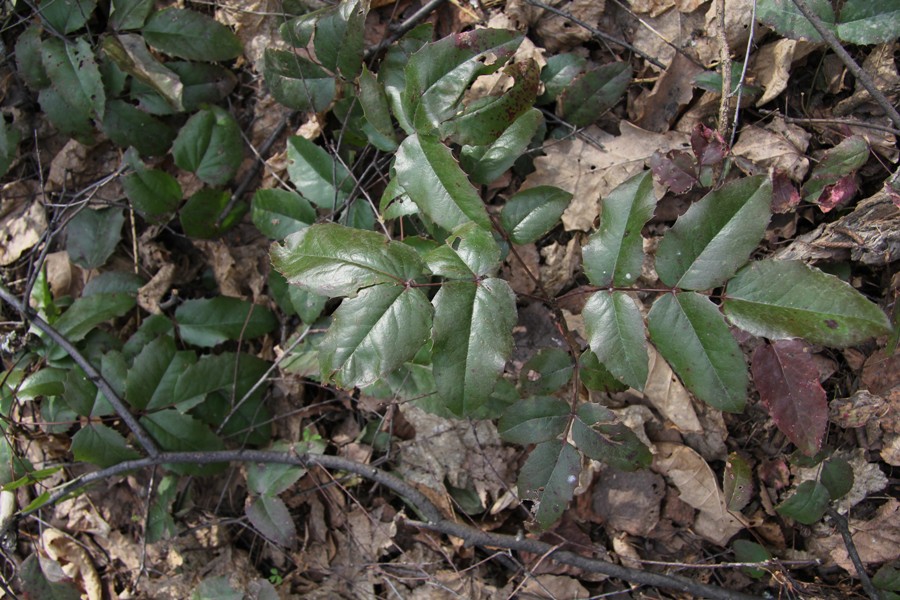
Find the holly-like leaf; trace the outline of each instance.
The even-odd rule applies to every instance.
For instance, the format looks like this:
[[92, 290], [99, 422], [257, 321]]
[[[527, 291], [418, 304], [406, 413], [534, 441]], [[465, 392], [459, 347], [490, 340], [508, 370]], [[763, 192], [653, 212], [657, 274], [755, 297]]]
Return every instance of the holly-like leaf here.
[[116, 431], [102, 424], [93, 423], [81, 428], [72, 438], [71, 449], [76, 461], [92, 463], [103, 468], [109, 467], [124, 461], [140, 458], [140, 453], [128, 446], [124, 437]]
[[537, 109], [533, 108], [520, 116], [493, 142], [489, 145], [483, 146], [464, 146], [460, 156], [460, 164], [469, 175], [474, 183], [489, 184], [503, 175], [525, 151], [539, 129], [544, 123], [543, 114]]
[[754, 335], [774, 339], [799, 337], [814, 343], [839, 347], [851, 346], [872, 337], [889, 333], [892, 326], [883, 311], [842, 280], [796, 261], [776, 261], [768, 260], [753, 263], [738, 273], [727, 285], [723, 309], [729, 320], [735, 325]]
[[474, 101], [460, 114], [442, 123], [440, 127], [441, 137], [450, 139], [462, 145], [482, 145], [491, 144], [500, 137], [517, 118], [533, 107], [539, 85], [539, 68], [532, 59], [522, 62], [513, 64], [504, 68], [504, 73], [515, 81], [511, 88], [503, 90], [499, 95], [485, 97]]
[[828, 417], [827, 395], [819, 382], [819, 371], [803, 342], [796, 340], [778, 340], [769, 345], [760, 346], [754, 351], [751, 362], [752, 374], [764, 405], [778, 427], [804, 454], [811, 456], [820, 450], [827, 427]]
[[110, 15], [109, 23], [112, 28], [117, 31], [132, 29], [138, 29], [143, 26], [153, 9], [154, 5], [153, 0], [112, 0], [110, 7]]
[[848, 0], [841, 5], [837, 26], [837, 35], [841, 40], [858, 45], [868, 45], [892, 42], [897, 39], [897, 33], [900, 29], [900, 6], [896, 1], [886, 0], [878, 2], [869, 0]]
[[820, 520], [824, 515], [830, 502], [830, 496], [826, 487], [817, 481], [810, 480], [800, 484], [794, 493], [781, 504], [775, 507], [778, 512], [799, 522], [806, 525], [811, 525]]
[[125, 219], [122, 209], [107, 208], [98, 210], [85, 209], [80, 212], [69, 222], [66, 229], [67, 233], [66, 248], [69, 257], [72, 262], [86, 269], [93, 269], [103, 266], [112, 254], [120, 241], [122, 229]]
[[622, 383], [599, 361], [594, 353], [589, 348], [584, 351], [579, 359], [581, 374], [581, 381], [588, 389], [606, 393], [610, 393], [627, 390], [628, 386]]
[[471, 414], [487, 401], [512, 351], [512, 329], [516, 322], [515, 295], [505, 280], [488, 278], [478, 282], [452, 281], [444, 283], [433, 301], [435, 307], [434, 322], [433, 372], [438, 391], [447, 409], [460, 418]]
[[29, 87], [36, 91], [49, 87], [51, 82], [43, 65], [42, 56], [42, 42], [41, 37], [42, 29], [36, 25], [32, 25], [20, 33], [15, 45], [15, 58], [18, 73]]
[[81, 117], [95, 116], [102, 119], [105, 107], [106, 97], [100, 73], [95, 60], [93, 51], [88, 41], [80, 37], [73, 43], [65, 43], [53, 37], [42, 42], [42, 62], [53, 89], [64, 96], [64, 100]]
[[736, 453], [731, 453], [726, 463], [723, 480], [723, 492], [726, 505], [729, 510], [737, 512], [743, 509], [751, 501], [753, 494], [753, 474], [750, 464], [742, 457]]
[[581, 470], [581, 456], [571, 444], [558, 440], [551, 440], [539, 444], [533, 449], [521, 470], [517, 484], [521, 497], [535, 501], [533, 512], [535, 521], [541, 529], [546, 529], [559, 519], [573, 497]]
[[274, 244], [271, 250], [272, 264], [290, 283], [301, 286], [322, 295], [333, 297], [354, 295], [359, 289], [381, 283], [403, 282], [415, 279], [424, 271], [424, 264], [418, 253], [411, 247], [402, 243], [389, 241], [381, 235], [374, 232], [353, 229], [334, 224], [317, 224], [289, 236], [282, 245]]
[[748, 384], [747, 368], [740, 348], [732, 336], [719, 310], [708, 298], [693, 292], [663, 295], [655, 302], [648, 315], [648, 329], [652, 340], [662, 356], [667, 360], [689, 390], [709, 405], [726, 412], [742, 412], [746, 401]]
[[411, 124], [412, 116], [412, 110], [405, 95], [406, 85], [406, 74], [405, 70], [411, 56], [432, 40], [434, 26], [430, 23], [424, 23], [415, 27], [405, 34], [399, 41], [388, 48], [380, 65], [378, 79], [384, 86], [389, 104], [400, 126], [408, 135], [416, 132]]
[[[822, 40], [821, 36], [791, 0], [758, 0], [756, 15], [760, 21], [780, 34], [793, 39], [799, 39], [818, 43]], [[807, 0], [807, 6], [822, 20], [823, 24], [834, 32], [835, 15], [830, 0]]]
[[519, 384], [525, 394], [549, 394], [558, 390], [567, 384], [571, 378], [574, 371], [573, 361], [568, 352], [558, 348], [543, 348], [524, 364], [520, 373]]
[[169, 55], [185, 59], [211, 62], [228, 60], [239, 57], [243, 50], [239, 39], [230, 29], [208, 16], [188, 9], [168, 8], [152, 15], [141, 31], [142, 35], [153, 48]]
[[582, 312], [590, 346], [597, 358], [617, 379], [638, 390], [643, 390], [648, 374], [648, 364], [647, 341], [642, 316], [634, 300], [624, 292], [618, 291], [613, 292], [599, 291], [590, 297]]
[[[634, 284], [641, 272], [643, 253], [641, 230], [652, 215], [656, 205], [656, 197], [653, 190], [652, 179], [649, 172], [645, 171], [620, 185], [602, 200], [602, 212], [600, 225], [583, 249], [584, 271], [593, 284], [599, 286], [629, 286]], [[607, 362], [602, 357], [600, 362]]]
[[398, 144], [390, 114], [388, 100], [383, 84], [378, 81], [375, 75], [364, 66], [359, 78], [359, 100], [364, 112], [367, 124], [371, 131], [365, 130], [371, 143], [383, 151], [391, 152], [396, 150]]
[[508, 442], [524, 445], [539, 443], [555, 439], [563, 433], [570, 413], [568, 405], [560, 399], [543, 396], [537, 396], [520, 400], [508, 408], [500, 419], [498, 425], [498, 431], [502, 439]]
[[470, 222], [456, 229], [446, 240], [444, 244], [426, 253], [424, 257], [432, 274], [451, 279], [464, 279], [469, 280], [494, 274], [499, 268], [501, 251], [491, 233]]
[[396, 155], [395, 170], [400, 184], [418, 208], [438, 225], [449, 231], [472, 220], [484, 229], [490, 229], [490, 222], [483, 202], [453, 156], [451, 150], [434, 137], [417, 135], [411, 135], [402, 142]]
[[[198, 452], [222, 450], [224, 445], [221, 439], [217, 436], [204, 424], [190, 416], [173, 409], [168, 409], [146, 415], [140, 419], [140, 424], [146, 428], [148, 432], [160, 446], [163, 450], [175, 452]], [[223, 465], [211, 464], [207, 465], [185, 464], [167, 464], [167, 468], [177, 473], [202, 475], [214, 473], [221, 470]]]
[[251, 217], [254, 224], [262, 233], [271, 239], [283, 239], [289, 235], [307, 227], [316, 220], [316, 212], [306, 199], [296, 193], [285, 190], [271, 189], [260, 189], [255, 193], [252, 204]]
[[837, 500], [849, 493], [853, 487], [854, 483], [854, 474], [852, 466], [843, 458], [836, 457], [832, 457], [824, 463], [820, 478], [821, 483], [826, 487], [832, 500]]
[[133, 408], [140, 410], [147, 408], [156, 397], [158, 403], [160, 399], [156, 393], [158, 386], [162, 386], [163, 382], [177, 352], [173, 338], [163, 335], [150, 342], [135, 359], [132, 367], [126, 377], [126, 399]]
[[709, 289], [722, 285], [745, 263], [763, 235], [770, 216], [772, 189], [771, 180], [764, 176], [754, 176], [737, 180], [709, 193], [689, 209], [664, 236], [657, 250], [656, 268], [661, 281], [669, 286], [695, 290]]
[[607, 408], [595, 403], [587, 403], [579, 407], [576, 418], [572, 424], [572, 439], [577, 447], [588, 457], [602, 462], [622, 471], [632, 471], [649, 466], [652, 461], [652, 454], [632, 430], [617, 420], [614, 414]]
[[287, 170], [292, 182], [305, 198], [320, 207], [332, 210], [339, 208], [345, 201], [353, 183], [349, 173], [343, 165], [337, 161], [323, 148], [301, 136], [293, 136], [288, 140], [287, 149], [288, 165]]
[[347, 388], [370, 385], [411, 359], [427, 340], [431, 329], [433, 308], [420, 289], [396, 285], [376, 285], [360, 291], [355, 298], [346, 299], [333, 315], [333, 322], [319, 348], [319, 359], [323, 376], [334, 381], [339, 386]]
[[346, 79], [351, 80], [359, 74], [361, 69], [365, 44], [365, 23], [369, 2], [357, 0], [344, 0], [330, 10], [326, 9], [316, 21], [314, 41], [316, 56], [323, 66], [335, 73], [339, 73]]
[[412, 122], [417, 131], [426, 133], [436, 129], [443, 121], [457, 114], [457, 106], [465, 90], [476, 77], [494, 72], [513, 54], [523, 38], [519, 32], [495, 29], [480, 29], [448, 36], [439, 41], [428, 44], [411, 56], [405, 70], [405, 81], [404, 102], [411, 112]]
[[124, 191], [136, 211], [148, 220], [166, 220], [177, 208], [182, 198], [182, 190], [177, 180], [166, 172], [156, 169], [148, 169], [142, 167], [125, 176], [121, 180]]
[[569, 53], [559, 53], [547, 58], [546, 64], [541, 72], [541, 80], [544, 85], [544, 93], [537, 99], [537, 103], [542, 105], [551, 103], [570, 86], [575, 78], [584, 71], [587, 61], [584, 57]]
[[37, 7], [43, 19], [59, 34], [68, 34], [83, 28], [97, 6], [97, 0], [42, 0]]
[[854, 173], [865, 164], [869, 156], [869, 145], [861, 135], [854, 135], [845, 139], [835, 147], [828, 150], [813, 170], [808, 180], [801, 189], [801, 194], [806, 201], [823, 204], [823, 210], [830, 209], [838, 203], [833, 200], [829, 203], [819, 199], [826, 190], [842, 181], [854, 181], [847, 177]]
[[[157, 405], [157, 397], [167, 404], [174, 404], [180, 411], [185, 412], [205, 401], [208, 395], [220, 390], [226, 391], [228, 397], [242, 398], [255, 386], [254, 394], [260, 398], [264, 388], [258, 385], [260, 379], [264, 377], [270, 366], [269, 362], [252, 355], [241, 353], [225, 352], [220, 354], [206, 355], [199, 361], [195, 358], [182, 362], [179, 370], [174, 373], [176, 380], [173, 386], [168, 377], [173, 368], [168, 369], [165, 380], [159, 386], [168, 388], [169, 394], [167, 398], [155, 393], [150, 407]], [[223, 423], [221, 418], [214, 424], [217, 428]], [[184, 353], [179, 351], [172, 364]]]
[[282, 500], [274, 496], [264, 495], [250, 499], [245, 512], [252, 525], [267, 539], [281, 546], [288, 547], [292, 545], [296, 539], [296, 529], [288, 508]]
[[556, 226], [572, 198], [572, 194], [553, 186], [536, 186], [516, 193], [508, 200], [501, 213], [501, 224], [514, 244], [527, 244], [538, 240]]
[[627, 62], [615, 62], [583, 73], [575, 78], [560, 95], [558, 101], [558, 115], [579, 128], [589, 125], [620, 101], [631, 81], [631, 68]]
[[181, 168], [195, 173], [203, 181], [212, 186], [222, 186], [234, 176], [243, 157], [243, 144], [238, 123], [228, 111], [216, 106], [211, 106], [194, 114], [182, 128], [173, 144], [172, 153], [176, 164]]
[[241, 219], [247, 212], [247, 205], [242, 202], [236, 203], [226, 215], [225, 211], [230, 205], [231, 194], [226, 190], [203, 188], [191, 196], [182, 207], [179, 212], [179, 219], [185, 235], [196, 238], [209, 239], [216, 238], [239, 223]]
[[175, 137], [175, 133], [173, 129], [158, 119], [126, 102], [119, 100], [114, 100], [107, 103], [102, 124], [103, 131], [113, 142], [123, 148], [134, 147], [144, 156], [161, 156], [166, 153]]
[[175, 312], [175, 319], [178, 324], [179, 334], [185, 342], [202, 347], [211, 347], [228, 340], [247, 339], [258, 337], [275, 329], [278, 321], [268, 308], [236, 298], [224, 296], [217, 296], [213, 298], [189, 300], [181, 304]]
[[306, 58], [290, 52], [268, 48], [264, 55], [264, 74], [266, 83], [273, 96], [280, 104], [296, 110], [304, 111], [323, 112], [330, 106], [336, 95], [336, 83], [334, 77], [318, 65]]
[[123, 315], [135, 307], [136, 300], [133, 295], [125, 293], [115, 293], [113, 294], [97, 294], [76, 299], [73, 303], [54, 324], [58, 332], [73, 342], [81, 341], [89, 332], [102, 323]]

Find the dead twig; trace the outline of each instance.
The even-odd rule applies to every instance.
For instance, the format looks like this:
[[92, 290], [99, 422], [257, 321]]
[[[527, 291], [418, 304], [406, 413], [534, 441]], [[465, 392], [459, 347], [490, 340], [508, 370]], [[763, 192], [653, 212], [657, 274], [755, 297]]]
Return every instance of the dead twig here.
[[881, 596], [866, 572], [865, 567], [860, 557], [852, 537], [847, 519], [836, 511], [833, 507], [828, 507], [827, 513], [835, 523], [836, 526], [842, 537], [849, 556], [856, 570], [862, 586], [871, 600], [880, 600]]

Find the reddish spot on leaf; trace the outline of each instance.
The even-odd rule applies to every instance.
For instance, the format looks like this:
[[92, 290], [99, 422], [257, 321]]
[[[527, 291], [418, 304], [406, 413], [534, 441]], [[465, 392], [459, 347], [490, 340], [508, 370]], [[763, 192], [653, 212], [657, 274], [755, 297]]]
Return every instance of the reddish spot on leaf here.
[[805, 454], [810, 456], [820, 450], [826, 429], [828, 408], [826, 395], [818, 380], [818, 371], [810, 355], [800, 340], [782, 340], [756, 349], [751, 360], [751, 371], [762, 401], [778, 428]]
[[826, 326], [831, 329], [837, 329], [839, 325], [838, 324], [837, 322], [831, 319], [826, 319], [825, 322]]
[[856, 194], [857, 188], [856, 178], [854, 174], [850, 174], [842, 177], [835, 183], [824, 188], [822, 193], [817, 202], [823, 213], [826, 213], [850, 200]]
[[781, 214], [790, 212], [799, 204], [801, 197], [797, 188], [783, 172], [778, 171], [774, 174], [773, 181], [773, 189], [772, 212]]

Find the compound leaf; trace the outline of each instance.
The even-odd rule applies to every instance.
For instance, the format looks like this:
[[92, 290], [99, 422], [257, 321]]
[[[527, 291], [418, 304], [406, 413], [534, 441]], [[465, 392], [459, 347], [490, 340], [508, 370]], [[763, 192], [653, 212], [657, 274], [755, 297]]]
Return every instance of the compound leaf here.
[[763, 236], [769, 219], [772, 194], [772, 182], [765, 176], [760, 175], [737, 180], [709, 193], [685, 212], [665, 235], [657, 250], [656, 267], [660, 280], [668, 286], [696, 290], [710, 289], [721, 285], [744, 264]]
[[634, 300], [622, 291], [609, 292], [600, 290], [589, 298], [582, 312], [590, 346], [599, 361], [622, 382], [638, 390], [643, 390], [648, 374], [648, 362], [647, 343], [642, 316]]
[[620, 185], [602, 200], [602, 212], [600, 225], [583, 249], [584, 272], [595, 286], [606, 286], [613, 284], [619, 286], [629, 286], [634, 284], [641, 272], [643, 253], [641, 230], [652, 215], [657, 203], [650, 172], [645, 171]]
[[570, 413], [568, 404], [559, 399], [545, 396], [535, 396], [518, 401], [507, 409], [499, 420], [498, 428], [501, 438], [505, 441], [523, 445], [539, 443], [555, 439], [563, 433]]
[[742, 270], [727, 285], [723, 309], [729, 320], [735, 325], [754, 335], [773, 339], [799, 337], [814, 343], [839, 347], [851, 346], [872, 337], [889, 333], [891, 328], [888, 318], [878, 306], [870, 302], [847, 283], [797, 261], [776, 261], [768, 260], [753, 263]]
[[663, 295], [655, 302], [648, 315], [648, 327], [651, 339], [661, 354], [670, 364], [688, 389], [709, 405], [726, 412], [742, 412], [746, 401], [748, 384], [747, 368], [740, 348], [732, 336], [724, 319], [717, 308], [708, 298], [693, 292]]
[[181, 338], [188, 343], [203, 347], [211, 347], [228, 340], [247, 339], [258, 337], [275, 329], [278, 323], [275, 317], [268, 308], [236, 298], [224, 296], [218, 296], [213, 298], [188, 300], [181, 304], [175, 312], [175, 317]]

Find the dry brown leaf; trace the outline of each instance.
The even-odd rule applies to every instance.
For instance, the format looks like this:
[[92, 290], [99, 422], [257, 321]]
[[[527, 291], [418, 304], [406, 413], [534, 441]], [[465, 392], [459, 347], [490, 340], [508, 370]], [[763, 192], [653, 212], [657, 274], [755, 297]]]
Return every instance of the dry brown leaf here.
[[541, 249], [540, 253], [543, 258], [543, 263], [540, 267], [540, 279], [544, 288], [551, 297], [556, 295], [567, 285], [571, 282], [575, 271], [581, 265], [581, 245], [574, 237], [564, 246], [556, 242]]
[[648, 346], [649, 362], [649, 373], [643, 392], [646, 399], [666, 418], [673, 423], [678, 430], [683, 433], [702, 432], [702, 427], [693, 406], [690, 394], [675, 375], [668, 363], [664, 360], [652, 346]]
[[658, 452], [654, 457], [652, 468], [670, 479], [679, 490], [681, 500], [698, 510], [693, 529], [699, 535], [717, 544], [724, 546], [732, 536], [743, 529], [741, 523], [728, 511], [715, 474], [703, 458], [694, 450], [684, 445], [669, 443], [657, 443], [656, 447]]
[[786, 89], [792, 64], [806, 56], [822, 44], [788, 39], [780, 39], [763, 46], [755, 54], [755, 60], [748, 70], [748, 77], [764, 88], [764, 93], [756, 102], [756, 106], [761, 106], [773, 100]]
[[0, 206], [0, 266], [6, 266], [16, 261], [26, 251], [39, 242], [48, 225], [44, 208], [39, 199], [40, 193], [37, 184], [32, 181], [16, 181], [3, 186], [0, 195], [2, 202]]
[[250, 61], [257, 73], [263, 73], [262, 64], [265, 50], [269, 48], [289, 49], [289, 45], [285, 42], [279, 32], [282, 20], [273, 16], [281, 14], [282, 8], [282, 0], [220, 0], [217, 4], [216, 18], [221, 22], [232, 27], [243, 46], [245, 55]]
[[661, 504], [666, 492], [665, 482], [661, 476], [646, 470], [634, 472], [622, 472], [608, 467], [600, 473], [592, 497], [592, 507], [595, 515], [602, 518], [608, 529], [625, 532], [633, 535], [647, 537], [659, 523]]
[[641, 569], [643, 565], [641, 558], [634, 545], [628, 538], [626, 534], [620, 534], [612, 537], [613, 550], [622, 565], [627, 568], [637, 569]]
[[[634, 31], [631, 43], [645, 54], [653, 57], [663, 64], [670, 65], [669, 70], [675, 64], [673, 60], [676, 53], [675, 47], [682, 48], [690, 48], [694, 31], [702, 31], [704, 16], [700, 13], [687, 13], [676, 10], [669, 10], [661, 13], [641, 17], [640, 21], [631, 21], [629, 25]], [[657, 66], [648, 63], [648, 67], [654, 71], [661, 71]]]
[[517, 295], [527, 295], [533, 293], [537, 286], [535, 279], [540, 273], [540, 255], [535, 244], [531, 243], [523, 246], [516, 246], [515, 255], [509, 254], [502, 268], [501, 275], [506, 280]]
[[556, 600], [566, 598], [585, 598], [591, 595], [576, 578], [562, 575], [543, 574], [536, 577], [530, 577], [514, 596], [523, 600]]
[[621, 409], [613, 409], [612, 411], [618, 420], [635, 433], [641, 442], [649, 448], [655, 453], [656, 451], [654, 444], [650, 441], [646, 433], [645, 426], [648, 422], [658, 426], [659, 422], [652, 412], [648, 407], [638, 404], [631, 404]]
[[[743, 50], [749, 38], [750, 30], [749, 16], [752, 12], [755, 0], [725, 0], [725, 34], [730, 50]], [[700, 60], [703, 64], [710, 65], [719, 62], [721, 42], [719, 35], [719, 27], [718, 2], [712, 2], [705, 16], [705, 25], [698, 29], [706, 34], [696, 39], [695, 44]], [[757, 40], [766, 34], [763, 28], [757, 27], [755, 33]]]
[[636, 125], [646, 130], [660, 133], [668, 130], [681, 110], [692, 101], [695, 92], [694, 77], [704, 70], [680, 53], [675, 53], [669, 67], [661, 73], [652, 90], [641, 95], [633, 102], [634, 120]]
[[140, 307], [152, 314], [161, 314], [162, 310], [159, 303], [172, 287], [173, 281], [176, 271], [176, 266], [170, 262], [161, 266], [151, 279], [143, 286], [138, 290], [137, 302]]
[[[526, 0], [509, 0], [506, 4], [506, 14], [521, 25], [526, 25], [541, 41], [544, 48], [550, 52], [556, 52], [574, 47], [592, 39], [591, 32], [568, 19], [529, 4]], [[554, 3], [556, 8], [576, 18], [592, 27], [597, 28], [605, 7], [605, 0], [571, 0], [561, 3]]]
[[51, 559], [61, 564], [63, 572], [83, 588], [89, 600], [103, 600], [103, 584], [90, 556], [83, 546], [70, 537], [59, 530], [47, 527], [41, 534], [41, 541], [44, 549]]
[[742, 129], [733, 149], [735, 156], [742, 157], [765, 169], [773, 168], [784, 173], [795, 182], [802, 182], [809, 169], [809, 159], [805, 156], [811, 136], [801, 128], [784, 122], [782, 118], [775, 118], [763, 128], [751, 124]]
[[95, 182], [99, 184], [95, 192], [97, 198], [110, 200], [124, 197], [124, 193], [119, 177], [106, 177], [116, 171], [120, 162], [119, 151], [110, 144], [89, 147], [71, 139], [52, 159], [44, 187], [46, 192], [81, 191], [82, 187]]
[[[552, 185], [573, 193], [574, 197], [561, 219], [567, 231], [577, 230], [590, 231], [600, 211], [600, 199], [621, 183], [644, 169], [646, 162], [655, 151], [667, 152], [672, 149], [683, 149], [689, 147], [689, 135], [677, 132], [658, 134], [646, 131], [623, 120], [620, 125], [621, 136], [613, 137], [596, 127], [590, 127], [580, 136], [561, 141], [548, 142], [544, 149], [545, 155], [535, 159], [535, 171], [527, 177], [521, 189], [526, 189], [542, 185]], [[598, 145], [588, 142], [585, 138], [595, 141]]]
[[[864, 565], [875, 564], [890, 561], [900, 557], [900, 501], [890, 497], [887, 502], [879, 508], [873, 518], [865, 521], [850, 518], [849, 527], [854, 544]], [[840, 534], [835, 531], [826, 537], [810, 539], [810, 549], [823, 558], [829, 557], [842, 568], [855, 577], [856, 571], [849, 557], [846, 547]]]
[[[833, 456], [847, 461], [853, 472], [853, 486], [847, 494], [835, 502], [835, 508], [842, 514], [846, 514], [855, 506], [872, 494], [886, 489], [888, 485], [888, 480], [877, 464], [868, 462], [865, 457], [865, 450], [860, 447], [851, 452], [837, 451]], [[805, 481], [818, 480], [821, 475], [821, 464], [810, 468], [796, 468], [795, 484], [799, 484]]]
[[[896, 102], [897, 92], [900, 87], [900, 77], [894, 59], [894, 42], [887, 44], [882, 44], [875, 47], [863, 62], [862, 68], [872, 76], [877, 88], [886, 94], [891, 102]], [[860, 113], [859, 108], [870, 103], [873, 108], [866, 112], [883, 113], [882, 109], [871, 102], [871, 95], [862, 84], [857, 81], [856, 90], [852, 96], [841, 101], [834, 107], [833, 114], [837, 116], [844, 116], [853, 113]]]
[[353, 546], [352, 553], [361, 561], [368, 563], [374, 563], [390, 549], [394, 546], [393, 539], [397, 532], [396, 515], [388, 522], [382, 522], [385, 506], [383, 505], [373, 510], [369, 511], [360, 508], [350, 512], [347, 517], [347, 527], [349, 528], [350, 540]]

